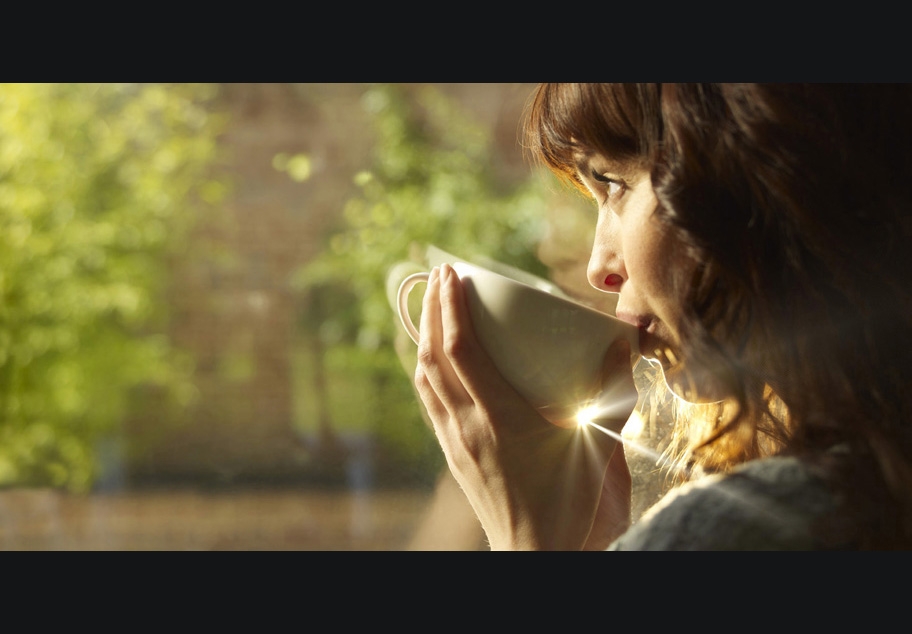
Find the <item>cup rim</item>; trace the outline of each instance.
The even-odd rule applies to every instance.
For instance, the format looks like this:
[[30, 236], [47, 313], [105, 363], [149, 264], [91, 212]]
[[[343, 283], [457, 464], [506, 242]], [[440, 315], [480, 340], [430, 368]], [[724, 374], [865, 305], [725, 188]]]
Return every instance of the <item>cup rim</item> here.
[[[464, 259], [460, 259], [455, 262], [447, 263], [455, 269], [458, 266], [467, 266], [476, 270], [484, 274], [489, 274], [508, 281], [541, 295], [558, 300], [575, 308], [582, 309], [596, 315], [608, 318], [610, 321], [629, 326], [632, 330], [636, 327], [620, 319], [615, 315], [596, 309], [570, 296], [562, 291], [558, 295], [549, 291], [529, 284], [521, 280], [499, 273], [484, 266]], [[552, 284], [556, 288], [560, 288]]]

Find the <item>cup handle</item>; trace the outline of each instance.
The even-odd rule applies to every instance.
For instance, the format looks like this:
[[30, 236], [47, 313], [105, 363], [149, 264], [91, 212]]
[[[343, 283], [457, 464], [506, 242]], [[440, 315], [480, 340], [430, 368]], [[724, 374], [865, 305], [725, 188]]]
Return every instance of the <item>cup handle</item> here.
[[425, 272], [418, 272], [410, 275], [403, 280], [398, 289], [397, 300], [398, 313], [401, 321], [406, 331], [414, 342], [418, 345], [420, 335], [411, 318], [408, 308], [408, 298], [411, 291], [414, 286], [419, 283], [428, 281], [429, 277], [429, 273]]

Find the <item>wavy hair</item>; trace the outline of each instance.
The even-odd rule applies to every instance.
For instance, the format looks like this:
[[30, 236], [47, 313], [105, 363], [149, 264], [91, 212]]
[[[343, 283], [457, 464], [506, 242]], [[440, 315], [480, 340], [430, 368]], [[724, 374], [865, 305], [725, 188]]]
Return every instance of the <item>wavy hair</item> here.
[[912, 86], [865, 84], [542, 84], [528, 103], [524, 141], [533, 158], [581, 189], [572, 158], [580, 148], [648, 169], [659, 204], [655, 213], [698, 262], [691, 278], [681, 281], [682, 308], [680, 385], [698, 388], [707, 381], [728, 396], [726, 407], [694, 407], [676, 426], [676, 441], [670, 446], [676, 457], [713, 470], [726, 470], [746, 460], [775, 453], [796, 454], [830, 468], [858, 519], [852, 529], [859, 544], [871, 547], [909, 547], [912, 538], [912, 201]]

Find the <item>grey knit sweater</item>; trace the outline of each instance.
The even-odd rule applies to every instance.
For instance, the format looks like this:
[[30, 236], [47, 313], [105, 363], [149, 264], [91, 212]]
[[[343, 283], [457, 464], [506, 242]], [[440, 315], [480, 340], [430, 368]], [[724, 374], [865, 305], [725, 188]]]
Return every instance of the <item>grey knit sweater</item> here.
[[729, 475], [709, 475], [671, 491], [610, 546], [608, 550], [813, 550], [825, 547], [811, 529], [837, 510], [838, 500], [819, 475], [810, 466], [795, 458], [776, 457], [749, 462]]

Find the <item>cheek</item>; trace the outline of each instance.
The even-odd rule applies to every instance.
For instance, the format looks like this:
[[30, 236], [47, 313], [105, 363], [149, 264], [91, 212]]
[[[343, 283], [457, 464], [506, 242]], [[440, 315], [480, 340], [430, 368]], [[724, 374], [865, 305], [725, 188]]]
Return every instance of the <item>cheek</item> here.
[[666, 287], [671, 283], [671, 261], [669, 255], [667, 241], [663, 240], [650, 223], [644, 223], [631, 229], [628, 233], [629, 238], [626, 242], [625, 258], [629, 274], [637, 276], [640, 288], [651, 295], [664, 296]]
[[657, 221], [653, 220], [643, 230], [643, 241], [639, 256], [642, 260], [643, 265], [648, 271], [650, 279], [656, 290], [664, 297], [671, 298], [676, 295], [675, 289], [680, 288], [683, 282], [687, 280], [694, 264], [691, 258], [686, 256], [684, 246], [675, 239]]
[[683, 312], [682, 304], [687, 281], [695, 264], [690, 258], [684, 257], [680, 244], [669, 239], [662, 233], [653, 231], [649, 239], [643, 241], [634, 256], [637, 266], [641, 267], [639, 285], [642, 293], [646, 296], [656, 315], [668, 330], [666, 334], [673, 343], [679, 341], [680, 318]]

